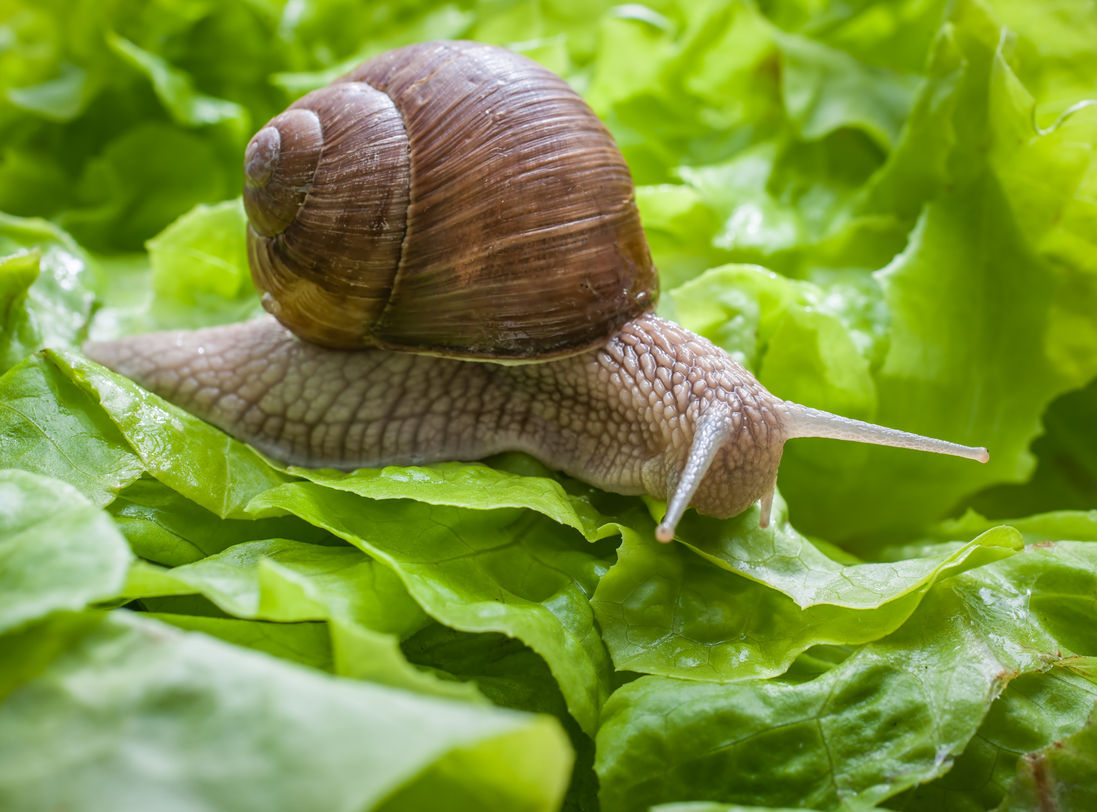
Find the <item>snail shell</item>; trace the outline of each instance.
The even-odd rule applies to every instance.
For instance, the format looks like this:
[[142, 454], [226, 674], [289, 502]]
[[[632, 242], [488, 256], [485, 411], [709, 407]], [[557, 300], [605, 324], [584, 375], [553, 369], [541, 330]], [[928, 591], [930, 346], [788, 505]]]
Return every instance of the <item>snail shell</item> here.
[[300, 337], [332, 347], [373, 346], [468, 358], [527, 359], [570, 355], [599, 344], [630, 319], [654, 307], [658, 282], [640, 222], [630, 173], [609, 132], [585, 102], [559, 77], [526, 58], [499, 47], [469, 42], [435, 42], [405, 47], [379, 55], [330, 85], [305, 95], [256, 134], [246, 150], [244, 199], [249, 219], [248, 244], [253, 276], [269, 311]]

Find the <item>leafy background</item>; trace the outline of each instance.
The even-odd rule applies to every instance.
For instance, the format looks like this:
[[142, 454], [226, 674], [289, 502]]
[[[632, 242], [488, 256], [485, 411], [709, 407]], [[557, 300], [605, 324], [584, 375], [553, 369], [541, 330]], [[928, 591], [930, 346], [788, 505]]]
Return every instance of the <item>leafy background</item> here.
[[[368, 3], [345, 0], [10, 0], [0, 8], [0, 423], [0, 807], [7, 809], [660, 809], [1094, 809], [1097, 778], [1097, 175], [1097, 14], [1088, 0], [674, 1], [611, 5], [594, 0]], [[729, 349], [777, 395], [840, 413], [992, 449], [989, 465], [823, 441], [794, 441], [785, 454], [774, 526], [760, 531], [754, 510], [728, 522], [688, 516], [676, 545], [653, 543], [652, 504], [597, 492], [515, 454], [476, 463], [342, 472], [284, 469], [79, 355], [83, 339], [237, 320], [257, 312], [242, 246], [240, 157], [250, 133], [297, 96], [388, 47], [445, 36], [507, 44], [566, 76], [611, 127], [630, 164], [663, 288], [660, 310]]]

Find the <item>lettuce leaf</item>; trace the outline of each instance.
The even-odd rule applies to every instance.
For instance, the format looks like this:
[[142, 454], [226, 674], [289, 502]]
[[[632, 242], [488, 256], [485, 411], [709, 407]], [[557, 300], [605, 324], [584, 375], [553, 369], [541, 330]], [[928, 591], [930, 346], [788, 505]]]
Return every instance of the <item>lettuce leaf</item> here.
[[0, 314], [4, 317], [0, 325], [0, 371], [8, 369], [31, 352], [47, 345], [70, 345], [85, 339], [94, 300], [87, 257], [63, 230], [45, 221], [13, 218], [0, 212]]
[[[1053, 668], [1070, 668], [1072, 652], [1094, 650], [1094, 630], [1077, 628], [1074, 606], [1092, 604], [1097, 590], [1097, 548], [1090, 544], [1064, 542], [1037, 548], [950, 578], [933, 590], [907, 624], [888, 637], [862, 647], [824, 674], [804, 682], [754, 680], [725, 685], [648, 676], [619, 689], [607, 704], [598, 739], [598, 767], [603, 810], [632, 809], [637, 805], [678, 798], [709, 799], [760, 805], [870, 808], [898, 792], [946, 772], [979, 728], [994, 700], [1014, 677]], [[1055, 592], [1051, 600], [1029, 600], [1038, 581]]]
[[97, 602], [116, 597], [130, 563], [131, 553], [122, 536], [106, 514], [92, 505], [73, 488], [64, 483], [17, 469], [0, 470], [0, 633], [11, 631], [61, 611], [77, 611]]
[[[1012, 796], [1024, 798], [1031, 808], [1038, 808], [1020, 775], [1029, 774], [1029, 766], [1045, 757], [1043, 749], [1058, 750], [1058, 743], [1078, 735], [1085, 741], [1084, 728], [1089, 726], [1087, 719], [1097, 704], [1097, 686], [1076, 672], [1084, 670], [1080, 657], [1068, 661], [1067, 667], [1015, 677], [992, 707], [969, 744], [946, 775], [899, 796], [892, 805], [902, 809], [942, 808], [969, 809], [1010, 808], [1008, 799]], [[1060, 809], [1083, 809], [1086, 805], [1069, 797], [1074, 781], [1053, 777], [1043, 785], [1053, 798], [1063, 791]]]
[[[230, 617], [290, 624], [326, 620], [330, 637], [329, 653], [333, 673], [443, 696], [470, 698], [470, 692], [412, 669], [398, 650], [399, 639], [415, 632], [428, 621], [401, 583], [389, 572], [353, 549], [304, 543], [283, 539], [237, 543], [222, 553], [168, 571], [140, 562], [131, 569], [122, 597], [141, 600], [200, 593]], [[237, 620], [229, 632], [239, 645], [246, 624]], [[206, 627], [206, 631], [222, 637], [226, 632], [222, 629]], [[161, 618], [171, 623], [174, 617], [161, 614]]]
[[1020, 535], [1010, 527], [996, 527], [956, 550], [942, 545], [935, 555], [884, 564], [869, 563], [840, 566], [779, 521], [773, 531], [742, 527], [757, 522], [752, 512], [741, 520], [731, 520], [733, 538], [750, 543], [751, 560], [704, 552], [691, 545], [668, 547], [653, 541], [652, 528], [625, 532], [617, 563], [601, 580], [592, 601], [616, 667], [644, 673], [716, 682], [782, 675], [799, 655], [816, 645], [864, 643], [881, 638], [905, 623], [935, 581], [1006, 556], [1020, 548]]
[[1003, 811], [1031, 809], [1039, 804], [1048, 805], [1053, 804], [1057, 807], [1083, 809], [1097, 801], [1091, 777], [1095, 771], [1094, 755], [1097, 750], [1097, 735], [1094, 731], [1097, 726], [1097, 714], [1092, 712], [1083, 728], [1025, 756], [1018, 764], [1017, 775], [1009, 794], [998, 808]]
[[[547, 717], [413, 694], [363, 682], [339, 679], [226, 644], [202, 634], [187, 634], [131, 613], [114, 613], [88, 623], [68, 649], [12, 694], [0, 708], [0, 799], [8, 809], [28, 809], [35, 805], [124, 808], [135, 803], [182, 808], [371, 808], [414, 809], [423, 797], [447, 797], [455, 810], [483, 808], [554, 809], [565, 787], [571, 756], [562, 730]], [[19, 642], [32, 649], [38, 641], [25, 639]], [[55, 723], [42, 726], [43, 714]]]

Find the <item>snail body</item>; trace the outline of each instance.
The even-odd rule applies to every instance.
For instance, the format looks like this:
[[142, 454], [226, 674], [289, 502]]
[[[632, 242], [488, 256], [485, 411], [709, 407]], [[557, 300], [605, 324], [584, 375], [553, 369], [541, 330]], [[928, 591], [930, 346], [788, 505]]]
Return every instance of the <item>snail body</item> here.
[[[673, 323], [648, 314], [630, 322], [598, 350], [538, 364], [502, 365], [380, 350], [336, 350], [299, 340], [271, 318], [221, 327], [156, 334], [141, 342], [125, 341], [96, 346], [92, 355], [182, 407], [240, 435], [271, 457], [302, 466], [348, 468], [478, 458], [506, 450], [521, 450], [596, 486], [624, 493], [666, 493], [675, 472], [682, 470], [702, 414], [725, 410], [736, 442], [722, 445], [712, 467], [727, 475], [706, 477], [694, 497], [693, 504], [706, 513], [734, 515], [757, 501], [774, 481], [784, 439], [777, 410], [781, 404], [740, 367], [722, 363], [726, 354]], [[646, 376], [644, 368], [653, 364], [670, 374]]]
[[170, 332], [85, 345], [92, 357], [270, 455], [292, 464], [346, 468], [480, 458], [504, 450], [529, 451], [547, 464], [608, 490], [669, 500], [657, 537], [667, 542], [687, 506], [720, 518], [735, 515], [761, 499], [765, 525], [784, 443], [793, 437], [821, 436], [909, 447], [986, 461], [987, 452], [832, 415], [775, 398], [721, 348], [652, 313], [658, 284], [637, 214], [631, 177], [611, 137], [588, 107], [556, 75], [504, 49], [472, 43], [428, 43], [388, 52], [295, 103], [253, 137], [245, 156], [249, 254], [254, 279], [273, 318], [203, 330]]

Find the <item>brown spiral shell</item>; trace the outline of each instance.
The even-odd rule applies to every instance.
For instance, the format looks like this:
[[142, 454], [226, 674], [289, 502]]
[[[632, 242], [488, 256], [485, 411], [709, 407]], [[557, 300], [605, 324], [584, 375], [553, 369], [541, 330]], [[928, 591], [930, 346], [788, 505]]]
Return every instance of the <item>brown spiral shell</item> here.
[[469, 42], [431, 42], [385, 52], [327, 86], [302, 97], [255, 135], [246, 151], [244, 199], [249, 218], [248, 243], [253, 276], [269, 310], [303, 339], [338, 347], [374, 346], [472, 358], [524, 359], [567, 355], [591, 347], [655, 304], [656, 274], [640, 223], [630, 173], [609, 132], [581, 98], [559, 77], [528, 59], [502, 48]]

